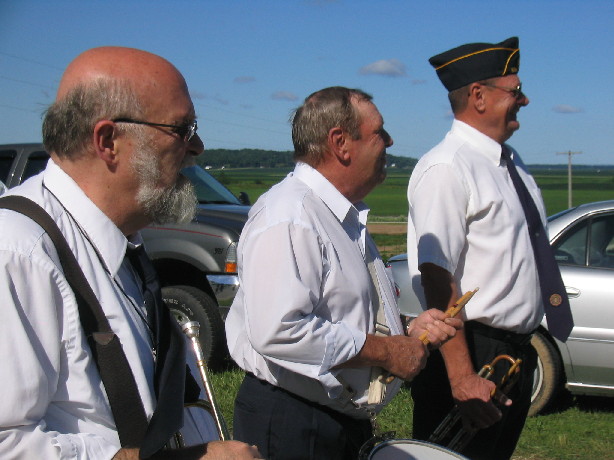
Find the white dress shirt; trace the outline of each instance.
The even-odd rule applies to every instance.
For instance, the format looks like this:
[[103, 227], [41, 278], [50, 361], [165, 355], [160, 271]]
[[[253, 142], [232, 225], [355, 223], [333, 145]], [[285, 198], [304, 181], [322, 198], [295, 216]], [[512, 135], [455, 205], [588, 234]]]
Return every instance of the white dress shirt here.
[[[540, 323], [543, 313], [538, 276], [524, 213], [513, 184], [501, 156], [501, 145], [463, 122], [455, 120], [445, 139], [420, 159], [411, 176], [408, 189], [409, 212], [408, 239], [408, 256], [410, 276], [414, 293], [426, 309], [418, 266], [428, 262], [438, 265], [453, 274], [462, 293], [479, 287], [479, 291], [465, 307], [465, 317], [497, 328], [523, 333], [534, 330]], [[545, 223], [545, 211], [540, 191], [515, 152], [513, 158], [522, 179], [530, 192]]]
[[[226, 320], [226, 333], [230, 353], [239, 366], [259, 378], [303, 397], [359, 418], [367, 418], [366, 398], [371, 368], [332, 370], [336, 366], [347, 361], [360, 351], [368, 333], [374, 333], [374, 305], [372, 299], [371, 279], [365, 260], [365, 244], [378, 255], [375, 265], [387, 321], [393, 334], [403, 334], [394, 291], [376, 247], [366, 229], [368, 209], [363, 205], [354, 206], [329, 182], [317, 171], [304, 163], [299, 163], [291, 174], [261, 197], [252, 208], [238, 246], [240, 288]], [[400, 383], [398, 378], [387, 390], [385, 403], [396, 394]], [[356, 392], [351, 401], [346, 398], [343, 391], [344, 384]], [[382, 405], [367, 408], [378, 412]]]
[[[0, 458], [111, 459], [120, 447], [112, 413], [79, 319], [77, 302], [64, 276], [51, 239], [30, 219], [14, 211], [0, 210], [0, 298], [2, 302], [2, 320], [0, 326]], [[71, 178], [50, 160], [45, 171], [8, 192], [25, 196], [41, 205], [52, 217], [60, 228], [108, 318], [111, 327], [119, 338], [133, 373], [148, 419], [152, 415], [155, 404], [153, 385], [154, 365], [150, 334], [143, 319], [146, 315], [141, 292], [125, 254], [128, 240], [106, 215], [95, 206]], [[139, 234], [130, 239], [137, 244], [141, 243]]]

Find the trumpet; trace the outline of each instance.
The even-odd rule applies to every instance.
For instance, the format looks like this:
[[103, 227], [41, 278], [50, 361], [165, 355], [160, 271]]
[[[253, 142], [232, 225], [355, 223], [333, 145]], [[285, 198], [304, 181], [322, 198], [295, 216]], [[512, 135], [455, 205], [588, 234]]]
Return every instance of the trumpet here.
[[[456, 452], [461, 452], [471, 440], [479, 430], [477, 429], [465, 429], [460, 422], [461, 416], [458, 406], [455, 406], [435, 430], [427, 441], [444, 446]], [[521, 359], [515, 359], [508, 355], [499, 355], [490, 362], [482, 367], [478, 374], [481, 377], [488, 379], [493, 375], [495, 365], [502, 361], [507, 361], [510, 365], [508, 370], [497, 385], [491, 392], [491, 397], [500, 392], [506, 395], [516, 382], [520, 369]]]
[[191, 406], [203, 407], [207, 410], [210, 405], [210, 412], [215, 421], [219, 436], [222, 441], [231, 439], [227, 426], [216, 401], [211, 383], [208, 374], [206, 362], [198, 339], [199, 335], [200, 324], [195, 321], [190, 321], [182, 324], [182, 330], [190, 340], [195, 354], [198, 367], [208, 401], [208, 405], [201, 400]]
[[[200, 343], [198, 339], [199, 335], [200, 324], [194, 320], [179, 324], [183, 332], [189, 339], [193, 350], [207, 399], [207, 400], [200, 399], [193, 403], [186, 403], [185, 408], [194, 407], [205, 410], [214, 420], [220, 441], [230, 440], [231, 436], [228, 429], [222, 414], [216, 401], [212, 386], [210, 381], [204, 356]], [[176, 432], [167, 446], [172, 449], [185, 447], [185, 443], [184, 438], [181, 432]]]

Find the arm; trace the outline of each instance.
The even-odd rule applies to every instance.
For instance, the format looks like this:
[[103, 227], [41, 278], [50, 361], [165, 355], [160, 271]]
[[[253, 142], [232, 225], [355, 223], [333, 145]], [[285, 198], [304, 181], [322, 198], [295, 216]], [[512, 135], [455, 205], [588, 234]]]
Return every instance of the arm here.
[[[478, 428], [486, 428], [500, 419], [501, 413], [491, 401], [491, 392], [495, 386], [493, 382], [478, 376], [473, 366], [467, 344], [464, 331], [462, 330], [440, 348], [443, 357], [450, 382], [453, 398], [459, 406], [466, 426], [474, 426]], [[458, 297], [458, 286], [450, 273], [439, 266], [429, 263], [420, 265], [423, 286], [427, 304], [443, 310], [449, 308]]]
[[339, 268], [334, 249], [309, 227], [284, 223], [267, 228], [264, 232], [250, 234], [249, 239], [243, 243], [241, 258], [241, 283], [244, 317], [241, 326], [245, 328], [250, 345], [268, 361], [296, 373], [320, 380], [325, 376], [330, 376], [330, 369], [336, 365], [346, 361], [358, 353], [365, 340], [365, 334], [358, 318], [364, 320], [362, 309], [358, 304], [365, 295]]
[[[74, 300], [64, 278], [50, 258], [37, 247], [32, 252], [22, 253], [18, 250], [0, 250], [0, 297], [3, 303], [3, 316], [0, 322], [0, 359], [2, 363], [2, 377], [0, 381], [0, 392], [3, 396], [0, 402], [0, 457], [21, 457], [56, 458], [67, 450], [92, 458], [110, 458], [117, 449], [112, 443], [100, 436], [90, 433], [77, 433], [64, 427], [78, 422], [71, 412], [73, 407], [65, 384], [69, 371], [66, 355], [67, 349], [75, 345], [69, 338], [76, 327], [81, 328], [77, 317], [70, 318], [65, 305]], [[25, 239], [31, 236], [26, 232], [22, 232]]]
[[447, 318], [443, 312], [435, 309], [431, 309], [423, 313], [411, 322], [407, 328], [407, 336], [391, 336], [385, 337], [368, 334], [364, 346], [357, 355], [344, 363], [340, 364], [337, 368], [355, 367], [381, 367], [391, 374], [406, 380], [410, 381], [425, 367], [428, 354], [428, 348], [419, 337], [426, 332], [430, 347], [438, 347], [456, 334], [458, 330], [462, 328], [462, 320], [455, 318]]

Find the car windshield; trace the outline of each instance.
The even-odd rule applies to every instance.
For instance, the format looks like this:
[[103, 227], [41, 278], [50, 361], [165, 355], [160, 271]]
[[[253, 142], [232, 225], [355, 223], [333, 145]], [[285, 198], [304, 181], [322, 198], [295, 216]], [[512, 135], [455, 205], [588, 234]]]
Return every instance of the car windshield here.
[[199, 204], [226, 204], [241, 205], [240, 200], [231, 193], [228, 189], [203, 169], [199, 166], [191, 166], [182, 170], [182, 174], [186, 176], [194, 185]]

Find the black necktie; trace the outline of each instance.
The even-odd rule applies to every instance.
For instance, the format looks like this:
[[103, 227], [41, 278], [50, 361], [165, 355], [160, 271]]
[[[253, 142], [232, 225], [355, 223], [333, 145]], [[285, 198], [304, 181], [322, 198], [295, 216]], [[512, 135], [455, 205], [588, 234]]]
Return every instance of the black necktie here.
[[549, 331], [554, 337], [565, 342], [573, 329], [573, 320], [566, 291], [545, 229], [542, 223], [540, 215], [533, 199], [519, 175], [510, 156], [510, 152], [508, 146], [502, 146], [502, 156], [506, 163], [508, 171], [516, 190], [526, 218], [528, 230], [533, 250], [540, 283], [541, 292]]
[[153, 266], [142, 245], [136, 248], [127, 250], [127, 256], [143, 283], [143, 294], [148, 314], [148, 321], [153, 333], [154, 346], [156, 350], [156, 358], [154, 380], [154, 387], [157, 400], [156, 408], [152, 417], [140, 451], [141, 457], [146, 458], [152, 455], [163, 447], [166, 443], [183, 425], [183, 412], [186, 370], [185, 351], [185, 342], [183, 334], [175, 320], [171, 318], [170, 312], [162, 300], [160, 284]]

